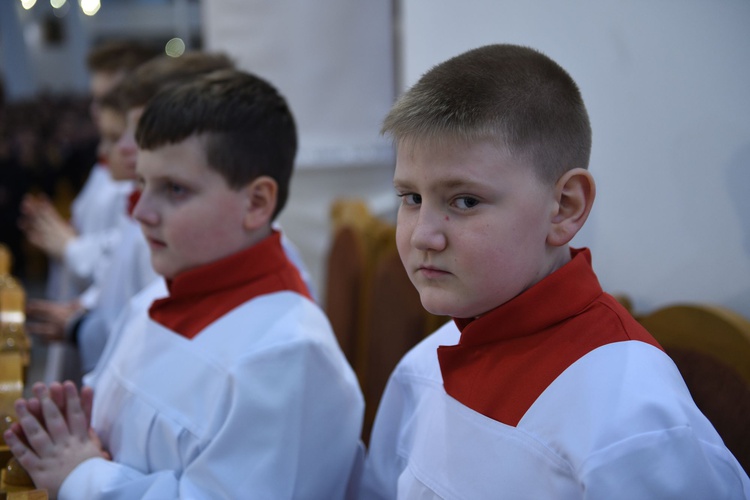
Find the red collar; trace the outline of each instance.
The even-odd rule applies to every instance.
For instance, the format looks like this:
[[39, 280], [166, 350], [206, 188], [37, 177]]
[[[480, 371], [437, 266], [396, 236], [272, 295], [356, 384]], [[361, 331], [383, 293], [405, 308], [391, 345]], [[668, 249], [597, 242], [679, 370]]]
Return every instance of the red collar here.
[[[571, 261], [530, 288], [514, 298], [476, 319], [471, 318], [467, 319], [453, 318], [462, 334], [460, 344], [474, 345], [505, 340], [536, 333], [581, 311], [603, 293], [602, 289], [591, 267], [591, 254], [589, 249], [571, 249]], [[491, 328], [499, 324], [505, 325], [503, 329]]]
[[453, 346], [440, 346], [437, 353], [445, 390], [450, 396], [479, 413], [509, 425], [516, 425], [540, 394], [564, 371], [574, 362], [598, 347], [615, 342], [637, 339], [659, 347], [656, 342], [613, 297], [603, 292], [591, 266], [591, 256], [588, 249], [571, 250], [571, 261], [513, 299], [475, 320], [454, 319], [461, 332], [459, 343]]
[[168, 297], [154, 301], [149, 310], [150, 317], [155, 321], [188, 338], [192, 338], [217, 319], [243, 303], [257, 296], [288, 290], [310, 298], [309, 292], [295, 267], [288, 259], [282, 248], [280, 232], [273, 231], [272, 235], [255, 245], [218, 261], [183, 272], [167, 283], [169, 293]]
[[128, 197], [127, 202], [127, 214], [132, 218], [133, 211], [141, 196], [141, 192], [138, 188], [134, 188]]

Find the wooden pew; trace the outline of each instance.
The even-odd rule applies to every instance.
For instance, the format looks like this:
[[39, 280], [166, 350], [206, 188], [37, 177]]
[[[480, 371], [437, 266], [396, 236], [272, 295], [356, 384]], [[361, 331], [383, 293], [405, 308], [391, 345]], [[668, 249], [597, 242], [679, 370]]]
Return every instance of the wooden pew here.
[[[0, 431], [4, 432], [15, 419], [15, 413], [13, 409], [14, 401], [23, 396], [23, 361], [21, 353], [17, 351], [6, 351], [0, 353]], [[10, 499], [17, 498], [47, 498], [45, 491], [44, 496], [24, 497], [18, 497], [17, 494], [33, 493], [38, 494], [42, 490], [36, 490], [33, 483], [26, 473], [13, 457], [8, 447], [0, 434], [0, 463], [5, 467], [0, 470], [0, 498], [6, 498]]]
[[12, 259], [10, 252], [5, 245], [0, 244], [0, 352], [20, 352], [22, 359], [22, 365], [25, 371], [29, 364], [31, 343], [24, 330], [26, 294], [20, 282], [10, 274]]
[[23, 396], [25, 372], [30, 360], [30, 343], [24, 331], [25, 312], [25, 291], [19, 282], [10, 274], [11, 264], [11, 254], [4, 245], [0, 245], [0, 468], [0, 499], [19, 500], [43, 500], [48, 498], [45, 490], [37, 490], [24, 470], [16, 461], [2, 438], [2, 434], [15, 419], [14, 401]]

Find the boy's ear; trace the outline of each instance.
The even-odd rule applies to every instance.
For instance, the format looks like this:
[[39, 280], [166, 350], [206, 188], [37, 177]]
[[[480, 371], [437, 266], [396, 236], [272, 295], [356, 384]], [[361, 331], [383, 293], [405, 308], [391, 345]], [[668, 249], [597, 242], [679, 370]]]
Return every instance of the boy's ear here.
[[277, 199], [278, 186], [275, 180], [267, 176], [260, 176], [243, 188], [247, 196], [248, 206], [244, 219], [244, 225], [245, 229], [252, 231], [263, 227], [270, 224], [276, 207]]
[[554, 246], [561, 246], [567, 244], [581, 228], [587, 219], [593, 205], [596, 190], [593, 177], [587, 169], [576, 168], [568, 171], [556, 182], [554, 189], [556, 207], [552, 216], [550, 229], [547, 238], [547, 244]]

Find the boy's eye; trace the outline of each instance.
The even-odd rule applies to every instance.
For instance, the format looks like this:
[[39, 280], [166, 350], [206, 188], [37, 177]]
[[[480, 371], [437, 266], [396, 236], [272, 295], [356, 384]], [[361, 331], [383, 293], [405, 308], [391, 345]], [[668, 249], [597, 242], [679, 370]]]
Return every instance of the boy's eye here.
[[473, 208], [479, 204], [479, 199], [469, 196], [465, 196], [458, 198], [454, 202], [457, 208], [462, 209], [468, 209]]
[[413, 193], [406, 193], [397, 195], [402, 199], [402, 203], [406, 205], [418, 205], [422, 203], [421, 195]]
[[177, 197], [184, 196], [187, 192], [187, 188], [179, 184], [172, 182], [167, 182], [165, 185], [165, 189], [170, 196]]

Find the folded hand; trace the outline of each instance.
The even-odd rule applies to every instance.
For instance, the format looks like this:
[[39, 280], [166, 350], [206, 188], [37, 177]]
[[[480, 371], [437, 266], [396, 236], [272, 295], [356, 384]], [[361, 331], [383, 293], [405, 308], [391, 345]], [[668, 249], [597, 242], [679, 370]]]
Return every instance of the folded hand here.
[[47, 390], [43, 385], [35, 386], [35, 393], [40, 397], [30, 400], [19, 399], [15, 405], [18, 420], [11, 429], [5, 432], [4, 438], [16, 458], [32, 478], [37, 488], [48, 489], [50, 497], [55, 497], [64, 480], [79, 464], [91, 458], [109, 458], [94, 431], [89, 426], [91, 391], [83, 389], [80, 398], [74, 383], [67, 381], [59, 388]]

